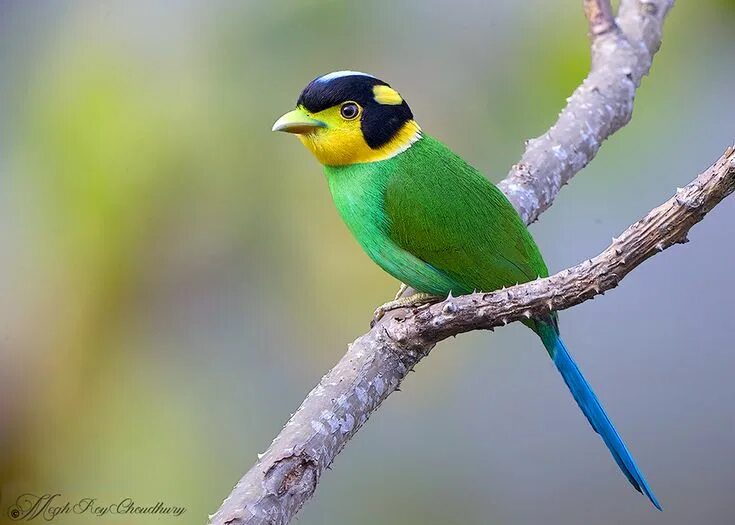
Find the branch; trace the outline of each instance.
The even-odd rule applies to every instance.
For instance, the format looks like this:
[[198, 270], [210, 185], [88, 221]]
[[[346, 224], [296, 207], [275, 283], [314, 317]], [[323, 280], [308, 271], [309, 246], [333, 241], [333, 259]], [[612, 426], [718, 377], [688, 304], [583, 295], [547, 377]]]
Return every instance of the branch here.
[[592, 61], [590, 73], [569, 99], [557, 122], [545, 133], [538, 138], [529, 140], [520, 162], [513, 166], [507, 176], [498, 186], [504, 192], [526, 223], [532, 223], [549, 207], [562, 186], [593, 159], [604, 140], [629, 122], [632, 114], [635, 91], [650, 69], [653, 57], [660, 45], [663, 20], [674, 0], [622, 0], [618, 19], [619, 29], [595, 34], [595, 27], [610, 26], [608, 1], [585, 1], [592, 37]]
[[[211, 525], [240, 524], [287, 524], [315, 490], [322, 473], [373, 412], [391, 394], [414, 366], [441, 340], [455, 333], [496, 326], [553, 309], [559, 310], [581, 302], [616, 285], [622, 277], [656, 251], [683, 239], [687, 230], [732, 190], [732, 169], [716, 165], [675, 197], [681, 201], [674, 210], [668, 202], [625, 232], [610, 248], [594, 259], [548, 278], [498, 292], [451, 298], [438, 305], [414, 312], [397, 311], [387, 316], [349, 346], [346, 354], [310, 393], [256, 464], [246, 473], [210, 520]], [[526, 223], [533, 222], [552, 202], [562, 185], [594, 158], [601, 142], [629, 121], [636, 87], [650, 68], [651, 61], [660, 44], [662, 22], [674, 0], [621, 0], [617, 27], [610, 25], [608, 2], [593, 2], [599, 9], [591, 12], [585, 1], [592, 40], [592, 65], [590, 74], [570, 98], [555, 125], [541, 137], [528, 142], [524, 156], [499, 185]], [[607, 23], [609, 30], [597, 30]], [[723, 159], [733, 160], [730, 152]]]
[[408, 373], [439, 342], [451, 336], [477, 329], [490, 329], [526, 318], [538, 317], [574, 306], [616, 287], [625, 276], [647, 259], [673, 245], [687, 242], [688, 231], [721, 201], [735, 190], [735, 148], [729, 147], [720, 159], [672, 197], [626, 230], [602, 254], [552, 276], [490, 293], [476, 293], [448, 299], [441, 303], [411, 311], [404, 316], [395, 315], [350, 345], [347, 353], [308, 396], [255, 466], [242, 478], [210, 523], [217, 524], [281, 524], [289, 521], [315, 489], [320, 475], [381, 402], [396, 389]]

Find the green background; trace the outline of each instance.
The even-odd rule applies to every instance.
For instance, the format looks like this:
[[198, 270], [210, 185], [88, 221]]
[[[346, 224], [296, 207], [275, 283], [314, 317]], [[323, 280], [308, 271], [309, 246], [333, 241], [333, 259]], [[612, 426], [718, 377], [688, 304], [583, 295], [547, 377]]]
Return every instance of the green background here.
[[[161, 501], [189, 508], [176, 523], [204, 523], [321, 376], [367, 328], [373, 307], [392, 297], [398, 285], [365, 257], [335, 213], [319, 166], [295, 138], [269, 132], [274, 119], [292, 107], [303, 85], [319, 74], [346, 68], [367, 71], [387, 80], [407, 98], [420, 124], [497, 182], [520, 157], [524, 140], [544, 132], [590, 67], [586, 25], [579, 0], [509, 2], [416, 0], [399, 2], [267, 1], [52, 2], [3, 0], [0, 8], [0, 524], [11, 502], [22, 492], [59, 492], [72, 501], [91, 496], [110, 503], [129, 496], [144, 505]], [[580, 413], [534, 335], [519, 326], [464, 336], [442, 344], [368, 423], [324, 476], [315, 497], [300, 514], [298, 524], [512, 524], [727, 524], [735, 511], [735, 433], [732, 332], [735, 199], [729, 199], [692, 231], [690, 244], [675, 247], [634, 271], [615, 292], [560, 314], [565, 339], [612, 416], [666, 510], [662, 516], [632, 490]], [[667, 20], [663, 46], [637, 97], [633, 122], [613, 137], [532, 229], [552, 272], [599, 253], [611, 238], [708, 166], [735, 138], [732, 98], [735, 87], [735, 3], [679, 1]], [[155, 523], [162, 518], [118, 516], [107, 518], [61, 517], [58, 523]]]

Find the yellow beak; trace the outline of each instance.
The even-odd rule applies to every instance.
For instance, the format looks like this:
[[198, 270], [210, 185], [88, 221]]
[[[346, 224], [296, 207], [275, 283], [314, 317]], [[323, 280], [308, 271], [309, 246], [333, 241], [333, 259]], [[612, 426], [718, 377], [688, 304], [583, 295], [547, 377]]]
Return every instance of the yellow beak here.
[[302, 109], [298, 108], [281, 116], [273, 125], [272, 131], [280, 131], [297, 134], [303, 134], [308, 133], [320, 127], [326, 127], [326, 123], [308, 116]]

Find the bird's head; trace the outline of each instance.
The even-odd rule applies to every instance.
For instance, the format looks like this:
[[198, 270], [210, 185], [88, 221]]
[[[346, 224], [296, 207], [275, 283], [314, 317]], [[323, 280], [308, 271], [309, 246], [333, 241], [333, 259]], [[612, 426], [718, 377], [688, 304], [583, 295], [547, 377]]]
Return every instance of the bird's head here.
[[378, 161], [390, 158], [405, 150], [421, 137], [421, 130], [414, 120], [410, 108], [400, 95], [386, 83], [368, 74], [351, 71], [340, 71], [318, 77], [307, 85], [297, 101], [296, 109], [287, 113], [277, 120], [272, 129], [296, 134], [302, 142], [323, 165], [345, 165]]

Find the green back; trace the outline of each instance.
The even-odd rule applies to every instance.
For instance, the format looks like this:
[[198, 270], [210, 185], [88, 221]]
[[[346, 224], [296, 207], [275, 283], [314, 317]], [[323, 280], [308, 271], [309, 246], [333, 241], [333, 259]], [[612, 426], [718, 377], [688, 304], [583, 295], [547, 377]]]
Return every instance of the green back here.
[[359, 242], [375, 262], [396, 278], [418, 290], [439, 295], [469, 293], [475, 290], [489, 291], [548, 275], [548, 270], [532, 237], [512, 206], [501, 192], [481, 174], [432, 137], [425, 136], [406, 151], [386, 161], [342, 167], [327, 167], [326, 171], [331, 191], [339, 212]]

